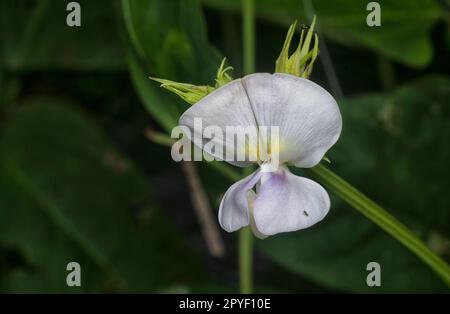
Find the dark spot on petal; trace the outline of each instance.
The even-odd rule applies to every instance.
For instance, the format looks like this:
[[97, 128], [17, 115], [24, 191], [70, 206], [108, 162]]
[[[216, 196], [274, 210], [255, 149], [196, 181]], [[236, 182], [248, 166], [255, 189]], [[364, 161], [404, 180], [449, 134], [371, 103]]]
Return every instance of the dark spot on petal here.
[[303, 214], [308, 217], [309, 215], [307, 211], [303, 211]]

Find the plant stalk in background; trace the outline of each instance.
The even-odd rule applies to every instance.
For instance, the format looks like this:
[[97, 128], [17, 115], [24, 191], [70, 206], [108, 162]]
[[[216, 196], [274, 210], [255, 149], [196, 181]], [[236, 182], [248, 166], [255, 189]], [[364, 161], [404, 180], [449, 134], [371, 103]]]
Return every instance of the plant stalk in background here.
[[[239, 232], [239, 260], [240, 282], [240, 293], [253, 293], [253, 235], [250, 226], [242, 228]], [[242, 5], [243, 15], [243, 65], [245, 74], [249, 74], [255, 72], [255, 23], [254, 0], [243, 0]]]

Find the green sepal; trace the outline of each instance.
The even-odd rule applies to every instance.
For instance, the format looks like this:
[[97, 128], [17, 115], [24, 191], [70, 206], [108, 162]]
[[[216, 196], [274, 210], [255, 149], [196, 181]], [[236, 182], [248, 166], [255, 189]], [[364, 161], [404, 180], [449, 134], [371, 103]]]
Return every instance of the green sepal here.
[[164, 88], [174, 93], [188, 103], [192, 105], [199, 101], [204, 97], [218, 88], [232, 81], [233, 77], [226, 72], [233, 70], [233, 67], [229, 66], [225, 67], [226, 58], [224, 58], [221, 63], [217, 71], [215, 82], [215, 86], [203, 85], [195, 85], [187, 83], [182, 83], [160, 78], [150, 77], [149, 78], [160, 83], [161, 83], [160, 87]]
[[149, 77], [151, 79], [160, 83], [161, 83], [160, 87], [164, 88], [174, 93], [191, 105], [194, 104], [213, 91], [215, 88], [211, 86], [205, 85], [198, 86], [196, 85], [185, 83], [181, 83], [159, 78]]

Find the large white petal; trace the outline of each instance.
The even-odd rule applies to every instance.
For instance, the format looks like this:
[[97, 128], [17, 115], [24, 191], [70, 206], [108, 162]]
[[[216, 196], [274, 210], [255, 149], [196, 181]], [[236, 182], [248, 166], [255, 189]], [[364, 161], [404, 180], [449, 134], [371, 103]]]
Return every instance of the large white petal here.
[[250, 221], [249, 210], [249, 199], [252, 189], [259, 180], [262, 174], [259, 170], [248, 176], [233, 184], [226, 192], [220, 204], [218, 217], [221, 227], [228, 232], [232, 232], [248, 225]]
[[257, 229], [263, 234], [268, 235], [273, 235], [278, 233], [294, 231], [307, 228], [322, 220], [328, 212], [330, 207], [330, 201], [327, 191], [317, 183], [309, 179], [297, 176], [293, 174], [287, 169], [282, 169], [275, 172], [262, 174], [259, 188], [255, 199], [253, 203], [253, 213]]
[[[192, 134], [186, 134], [192, 140], [192, 135], [201, 136], [205, 128], [212, 125], [217, 126], [223, 131], [223, 141], [215, 140], [214, 143], [223, 147], [223, 152], [233, 149], [235, 153], [239, 149], [245, 149], [245, 144], [238, 139], [235, 143], [227, 140], [225, 135], [226, 127], [234, 127], [238, 126], [245, 127], [251, 126], [256, 127], [255, 118], [248, 100], [248, 97], [240, 79], [237, 79], [216, 90], [202, 99], [183, 113], [178, 124], [186, 126], [190, 129]], [[202, 118], [202, 128], [199, 130], [194, 130], [194, 118]], [[229, 162], [235, 165], [244, 167], [253, 163], [249, 162], [239, 162], [235, 160]], [[222, 156], [211, 150], [206, 151], [211, 155], [223, 159]], [[210, 140], [206, 139], [203, 144]]]
[[336, 101], [325, 89], [309, 80], [286, 74], [275, 73], [277, 74], [257, 73], [243, 77], [242, 82], [249, 98], [258, 125], [267, 127], [274, 126], [280, 126], [280, 162], [290, 162], [300, 167], [311, 167], [320, 162], [326, 152], [338, 139], [341, 132], [342, 124], [341, 115]]

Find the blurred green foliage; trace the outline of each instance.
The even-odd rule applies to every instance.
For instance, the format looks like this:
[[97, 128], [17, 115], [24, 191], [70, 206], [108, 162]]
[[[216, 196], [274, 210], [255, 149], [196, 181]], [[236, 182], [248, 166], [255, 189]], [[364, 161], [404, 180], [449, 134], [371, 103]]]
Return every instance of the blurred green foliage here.
[[66, 26], [66, 17], [68, 13], [66, 6], [68, 2], [64, 1], [45, 0], [39, 1], [21, 0], [17, 1], [11, 0], [3, 0], [0, 4], [1, 27], [0, 31], [2, 44], [0, 48], [0, 62], [2, 67], [11, 70], [57, 70], [62, 69], [79, 71], [114, 70], [121, 69], [125, 66], [123, 46], [119, 38], [119, 27], [115, 18], [115, 13], [112, 1], [78, 1], [82, 7], [82, 28], [71, 28]]
[[[386, 0], [381, 2], [381, 11], [382, 27], [368, 27], [366, 23], [367, 12], [366, 7], [370, 1], [362, 0], [337, 0], [333, 1], [321, 0], [283, 0], [279, 1], [267, 0], [258, 0], [256, 8], [257, 12], [260, 17], [272, 22], [287, 26], [296, 18], [303, 21], [313, 13], [317, 15], [321, 30], [326, 37], [345, 45], [353, 46], [362, 45], [395, 60], [414, 67], [422, 67], [428, 64], [432, 58], [432, 47], [429, 35], [432, 26], [440, 19], [444, 17], [443, 13], [437, 1], [431, 0], [418, 1], [400, 0]], [[240, 0], [201, 0], [206, 4], [219, 9], [234, 11], [239, 11], [241, 7]]]
[[[215, 46], [225, 51], [242, 38], [226, 26], [232, 25], [239, 30], [240, 0], [163, 0], [79, 1], [82, 8], [82, 28], [70, 28], [65, 25], [65, 1], [4, 0], [0, 4], [0, 286], [1, 292], [234, 292], [237, 281], [234, 236], [224, 233], [228, 254], [223, 260], [211, 259], [206, 250], [177, 165], [171, 161], [169, 151], [143, 139], [142, 132], [145, 126], [170, 131], [187, 105], [147, 78], [153, 76], [197, 84], [214, 84], [215, 73], [223, 57]], [[447, 9], [438, 1], [382, 1], [382, 27], [369, 29], [366, 24], [366, 0], [326, 1], [311, 1], [316, 14], [322, 39], [326, 40], [340, 80], [349, 95], [340, 104], [345, 124], [339, 143], [328, 153], [333, 170], [391, 211], [446, 260], [450, 260], [449, 223], [450, 198], [446, 190], [449, 180], [450, 137], [448, 33], [443, 17]], [[439, 279], [408, 251], [348, 206], [334, 198], [330, 215], [319, 225], [304, 231], [280, 235], [258, 242], [255, 262], [257, 291], [276, 292], [340, 291], [355, 292], [446, 292]], [[258, 41], [277, 48], [256, 50], [263, 67], [272, 69], [288, 25], [296, 19], [307, 25], [305, 2], [293, 0], [257, 0]], [[221, 195], [231, 183], [211, 168], [200, 166], [202, 177], [213, 207], [217, 208]], [[397, 75], [398, 87], [391, 91], [382, 91], [373, 65], [379, 56], [388, 60]], [[365, 285], [366, 264], [376, 260], [382, 265], [382, 288], [370, 288]], [[66, 287], [66, 263], [77, 260], [82, 266], [82, 288]], [[311, 78], [326, 86], [323, 67], [317, 65]], [[353, 85], [362, 86], [364, 93], [353, 94]], [[239, 64], [238, 50], [232, 60]]]
[[0, 194], [1, 203], [0, 220], [0, 240], [6, 247], [19, 247], [25, 264], [23, 268], [12, 271], [6, 279], [6, 286], [14, 290], [24, 280], [31, 280], [39, 285], [41, 291], [57, 292], [70, 290], [62, 279], [67, 275], [65, 267], [69, 261], [76, 261], [83, 265], [83, 291], [97, 291], [104, 289], [112, 291], [145, 291], [150, 288], [164, 287], [167, 282], [185, 280], [195, 274], [198, 266], [185, 253], [178, 234], [161, 214], [160, 210], [149, 197], [151, 186], [130, 161], [123, 158], [120, 152], [113, 146], [92, 121], [63, 101], [56, 99], [37, 99], [29, 103], [25, 108], [18, 110], [7, 124], [0, 143], [0, 165], [1, 169]]

